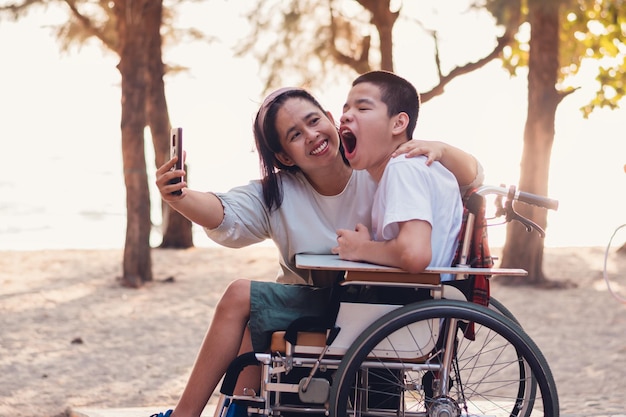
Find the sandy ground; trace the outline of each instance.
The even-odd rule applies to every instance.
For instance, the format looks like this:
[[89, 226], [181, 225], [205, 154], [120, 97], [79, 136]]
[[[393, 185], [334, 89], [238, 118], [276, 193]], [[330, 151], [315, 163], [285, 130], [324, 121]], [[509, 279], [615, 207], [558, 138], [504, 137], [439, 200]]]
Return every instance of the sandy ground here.
[[[121, 273], [122, 254], [121, 250], [0, 252], [0, 417], [59, 417], [76, 408], [154, 407], [155, 413], [173, 406], [182, 390], [217, 301], [229, 282], [238, 277], [272, 281], [277, 267], [275, 249], [267, 247], [253, 247], [239, 250], [225, 249], [153, 250], [154, 282], [138, 290], [121, 287], [116, 279]], [[605, 248], [546, 248], [544, 270], [554, 280], [576, 282], [577, 288], [553, 290], [504, 286], [494, 281], [491, 292], [514, 313], [543, 352], [551, 366], [559, 392], [563, 415], [572, 416], [626, 415], [626, 306], [612, 298], [602, 277]], [[608, 270], [622, 281], [621, 295], [626, 297], [626, 257], [611, 256]]]

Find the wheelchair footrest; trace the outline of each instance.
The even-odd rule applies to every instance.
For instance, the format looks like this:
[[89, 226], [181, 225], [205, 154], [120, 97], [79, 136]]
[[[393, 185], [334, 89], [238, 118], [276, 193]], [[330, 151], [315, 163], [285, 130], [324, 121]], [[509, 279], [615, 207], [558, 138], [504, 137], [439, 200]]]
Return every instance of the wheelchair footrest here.
[[304, 388], [307, 378], [303, 378], [300, 382], [298, 392], [300, 401], [305, 403], [320, 404], [325, 404], [329, 397], [330, 385], [329, 380], [322, 378], [311, 378], [305, 391]]

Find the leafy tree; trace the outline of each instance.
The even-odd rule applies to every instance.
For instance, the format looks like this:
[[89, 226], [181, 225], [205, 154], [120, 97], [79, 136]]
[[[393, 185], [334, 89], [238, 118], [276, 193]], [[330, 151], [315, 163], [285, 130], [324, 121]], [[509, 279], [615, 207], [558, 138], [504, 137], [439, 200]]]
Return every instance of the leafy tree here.
[[[127, 226], [123, 265], [123, 285], [137, 287], [152, 279], [149, 238], [151, 229], [149, 192], [144, 151], [144, 128], [149, 125], [155, 151], [155, 165], [159, 166], [169, 159], [169, 136], [170, 124], [164, 89], [163, 77], [165, 70], [162, 60], [162, 45], [161, 28], [164, 20], [162, 0], [145, 0], [137, 1], [123, 0], [90, 2], [83, 0], [22, 0], [0, 6], [0, 12], [18, 18], [26, 14], [30, 8], [54, 3], [65, 4], [70, 11], [68, 20], [56, 30], [56, 34], [64, 50], [75, 44], [80, 45], [92, 37], [99, 39], [105, 47], [120, 57], [118, 66], [121, 76], [122, 109], [121, 128], [124, 176], [127, 193]], [[190, 221], [164, 205], [164, 232], [161, 247], [173, 247], [184, 248], [193, 246]]]
[[[626, 10], [622, 0], [609, 1], [593, 0], [529, 0], [517, 2], [506, 0], [488, 0], [484, 4], [501, 23], [501, 17], [518, 12], [522, 17], [522, 25], [530, 28], [530, 38], [518, 36], [506, 51], [503, 62], [512, 74], [517, 74], [520, 67], [528, 67], [528, 107], [519, 185], [519, 189], [547, 196], [550, 157], [554, 138], [554, 126], [557, 107], [564, 98], [575, 91], [575, 87], [566, 87], [567, 79], [576, 74], [585, 60], [597, 60], [599, 65], [596, 79], [598, 86], [596, 97], [580, 110], [586, 118], [596, 107], [615, 108], [624, 95], [624, 85], [626, 78], [626, 46], [624, 42], [626, 29]], [[545, 286], [558, 286], [549, 281], [543, 272], [543, 240], [536, 234], [528, 234], [523, 227], [511, 222], [507, 227], [507, 237], [501, 263], [501, 267], [520, 267], [530, 271], [527, 278], [512, 278], [504, 282], [515, 284], [531, 284]], [[533, 220], [543, 228], [547, 223], [547, 214], [545, 210], [526, 205], [519, 205], [519, 212]]]

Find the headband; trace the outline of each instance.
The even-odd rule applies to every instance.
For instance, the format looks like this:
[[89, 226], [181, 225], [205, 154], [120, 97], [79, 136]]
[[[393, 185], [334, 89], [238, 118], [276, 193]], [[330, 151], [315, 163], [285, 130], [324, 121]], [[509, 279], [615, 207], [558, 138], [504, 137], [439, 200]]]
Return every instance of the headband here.
[[269, 94], [265, 99], [258, 112], [257, 121], [257, 126], [260, 132], [264, 134], [265, 123], [265, 119], [268, 111], [272, 104], [281, 96], [286, 93], [296, 91], [305, 91], [304, 89], [295, 87], [284, 87], [276, 90]]

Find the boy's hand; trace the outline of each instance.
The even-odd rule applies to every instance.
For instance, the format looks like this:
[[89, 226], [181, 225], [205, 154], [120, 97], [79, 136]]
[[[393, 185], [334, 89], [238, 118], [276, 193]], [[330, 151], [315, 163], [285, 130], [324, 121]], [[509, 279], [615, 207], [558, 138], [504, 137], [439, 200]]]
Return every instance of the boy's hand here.
[[340, 258], [346, 260], [357, 261], [362, 260], [362, 256], [360, 253], [363, 243], [372, 241], [367, 227], [359, 223], [354, 230], [342, 229], [337, 230], [337, 238], [338, 246], [332, 248], [332, 253], [339, 255]]
[[[163, 200], [169, 203], [181, 200], [185, 195], [185, 189], [187, 185], [184, 180], [185, 172], [184, 170], [172, 170], [176, 163], [178, 158], [175, 156], [156, 170], [156, 184]], [[180, 178], [180, 182], [174, 184], [170, 184], [171, 180], [176, 178]], [[183, 190], [182, 194], [177, 195], [171, 193], [178, 190]]]
[[445, 144], [441, 142], [412, 139], [402, 144], [392, 153], [392, 158], [402, 154], [406, 154], [405, 157], [413, 157], [423, 155], [427, 157], [426, 165], [430, 166], [435, 161], [441, 160], [445, 151]]

